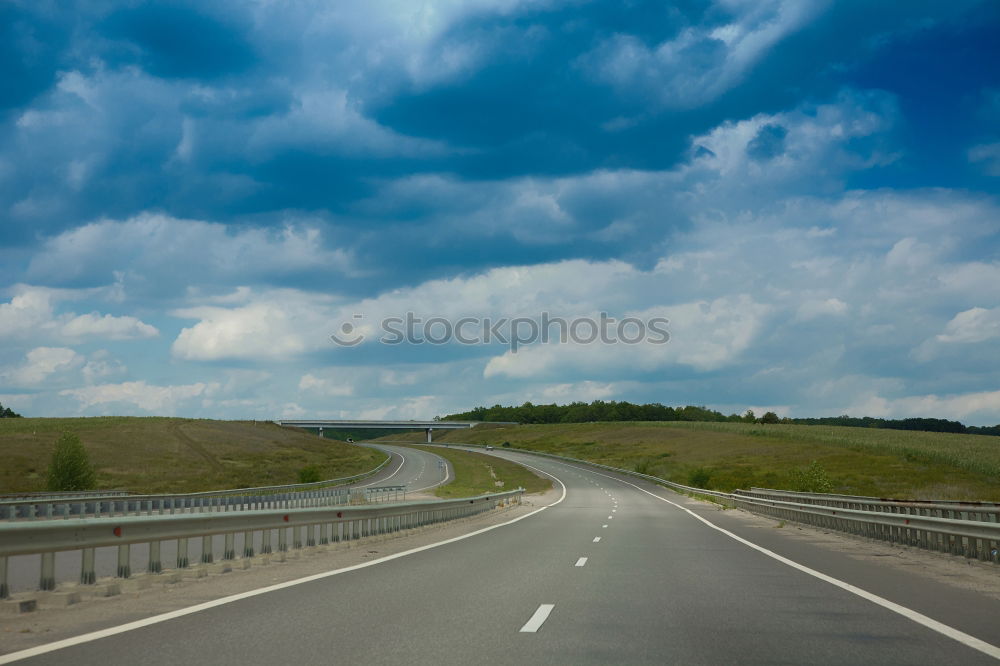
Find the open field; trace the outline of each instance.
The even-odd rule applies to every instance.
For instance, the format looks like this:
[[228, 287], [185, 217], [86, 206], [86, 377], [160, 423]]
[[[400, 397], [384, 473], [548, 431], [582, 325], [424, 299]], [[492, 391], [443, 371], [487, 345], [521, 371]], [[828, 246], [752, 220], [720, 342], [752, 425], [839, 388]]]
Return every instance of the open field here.
[[64, 431], [77, 434], [88, 451], [97, 472], [98, 489], [120, 489], [142, 493], [187, 492], [291, 483], [297, 483], [299, 470], [308, 465], [318, 466], [322, 479], [342, 477], [364, 472], [377, 466], [386, 457], [379, 452], [264, 422], [199, 420], [159, 417], [99, 417], [95, 418], [42, 418], [0, 419], [0, 493], [45, 491], [46, 474], [56, 438]]
[[545, 492], [551, 488], [551, 480], [537, 475], [521, 465], [482, 454], [436, 447], [416, 447], [447, 459], [454, 469], [454, 477], [448, 484], [435, 488], [435, 494], [442, 498], [467, 497], [514, 489], [522, 487], [529, 493]]
[[698, 422], [605, 422], [595, 423], [508, 426], [479, 426], [471, 430], [434, 433], [441, 442], [465, 442], [501, 446], [506, 440], [514, 447], [550, 452], [641, 471], [681, 483], [692, 483], [699, 473], [710, 488], [724, 490], [754, 486], [793, 489], [801, 484], [802, 471], [816, 460], [831, 483], [830, 492], [904, 498], [1000, 500], [1000, 437], [845, 427]]

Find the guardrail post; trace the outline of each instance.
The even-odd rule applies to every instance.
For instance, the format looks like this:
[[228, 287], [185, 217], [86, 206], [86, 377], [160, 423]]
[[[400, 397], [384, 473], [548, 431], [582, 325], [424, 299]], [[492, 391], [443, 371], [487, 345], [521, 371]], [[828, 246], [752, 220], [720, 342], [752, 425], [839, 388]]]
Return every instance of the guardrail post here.
[[181, 569], [188, 568], [189, 564], [188, 551], [188, 538], [179, 538], [177, 541], [177, 547], [176, 568]]
[[293, 549], [300, 549], [303, 547], [302, 534], [302, 526], [294, 526], [292, 529], [292, 545]]
[[213, 536], [202, 536], [202, 542], [201, 563], [213, 563]]
[[243, 558], [250, 558], [254, 556], [253, 537], [253, 531], [244, 531], [243, 554]]
[[223, 559], [226, 560], [231, 560], [235, 559], [235, 533], [230, 532], [225, 534], [225, 541]]
[[39, 590], [53, 590], [55, 586], [54, 563], [55, 553], [50, 552], [41, 554], [40, 579]]
[[149, 549], [147, 569], [147, 573], [162, 573], [161, 550], [161, 542], [157, 540], [149, 543]]
[[316, 546], [316, 524], [311, 524], [306, 527], [306, 546], [311, 547]]
[[81, 553], [81, 568], [80, 583], [86, 585], [93, 584], [96, 582], [95, 559], [95, 548], [84, 548]]
[[0, 599], [5, 599], [9, 597], [9, 589], [7, 576], [8, 564], [8, 558], [5, 556], [0, 556]]
[[271, 542], [271, 538], [272, 534], [270, 529], [264, 529], [262, 532], [262, 539], [261, 554], [270, 554], [272, 551]]
[[122, 578], [129, 578], [131, 573], [130, 566], [130, 544], [120, 544], [118, 547], [118, 552], [117, 577]]
[[282, 553], [288, 551], [287, 540], [287, 528], [278, 528], [278, 551]]

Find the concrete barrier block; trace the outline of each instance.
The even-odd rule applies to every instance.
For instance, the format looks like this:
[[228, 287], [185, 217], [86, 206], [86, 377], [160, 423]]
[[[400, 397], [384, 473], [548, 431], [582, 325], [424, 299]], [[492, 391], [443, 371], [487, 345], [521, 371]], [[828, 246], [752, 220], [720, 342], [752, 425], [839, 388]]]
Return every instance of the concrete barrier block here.
[[39, 593], [37, 601], [41, 607], [54, 607], [61, 608], [76, 604], [81, 602], [82, 598], [80, 590], [61, 590], [50, 592]]
[[37, 598], [24, 598], [22, 599], [8, 599], [0, 602], [0, 613], [7, 614], [16, 614], [32, 612], [36, 611], [38, 607]]
[[98, 583], [92, 586], [88, 586], [88, 592], [91, 597], [103, 598], [116, 596], [121, 594], [121, 584], [118, 582], [108, 582], [106, 583]]

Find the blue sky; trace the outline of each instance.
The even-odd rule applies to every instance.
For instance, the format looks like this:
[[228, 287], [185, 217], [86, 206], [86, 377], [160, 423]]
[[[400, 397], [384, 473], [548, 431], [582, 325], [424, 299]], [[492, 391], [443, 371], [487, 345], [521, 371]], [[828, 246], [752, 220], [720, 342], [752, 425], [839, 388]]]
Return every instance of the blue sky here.
[[[0, 402], [28, 415], [170, 414], [222, 418], [332, 417], [423, 418], [484, 404], [608, 399], [706, 405], [726, 412], [771, 409], [788, 416], [837, 415], [952, 418], [979, 425], [1000, 423], [1000, 168], [1000, 7], [994, 2], [743, 1], [619, 2], [486, 0], [423, 2], [81, 2], [5, 2], [0, 11]], [[384, 345], [377, 338], [378, 321], [410, 312], [426, 317], [625, 317], [669, 319], [669, 344], [529, 344], [512, 353], [504, 344]], [[341, 348], [329, 338], [346, 322], [358, 323], [363, 343]]]

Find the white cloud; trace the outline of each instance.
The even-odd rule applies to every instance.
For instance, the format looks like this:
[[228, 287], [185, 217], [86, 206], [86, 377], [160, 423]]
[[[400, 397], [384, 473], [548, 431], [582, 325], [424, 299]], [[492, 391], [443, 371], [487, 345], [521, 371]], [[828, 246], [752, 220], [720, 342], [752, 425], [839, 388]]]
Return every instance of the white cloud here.
[[78, 342], [86, 340], [129, 340], [156, 337], [159, 333], [156, 328], [132, 316], [115, 316], [93, 312], [81, 315], [69, 312], [56, 314], [55, 303], [70, 298], [81, 298], [84, 294], [74, 294], [68, 290], [56, 290], [20, 285], [9, 303], [0, 303], [0, 339], [44, 339], [68, 342]]
[[436, 395], [421, 395], [404, 398], [400, 403], [362, 409], [357, 418], [364, 420], [380, 420], [384, 419], [399, 420], [406, 420], [426, 418], [428, 414], [434, 414], [439, 409], [440, 401]]
[[234, 308], [204, 306], [174, 311], [174, 316], [200, 320], [194, 326], [183, 328], [170, 349], [175, 357], [188, 360], [244, 359], [251, 360], [283, 360], [323, 346], [332, 346], [329, 337], [334, 323], [326, 316], [328, 297], [287, 290], [265, 293], [249, 304]]
[[912, 417], [941, 418], [956, 420], [968, 420], [970, 416], [981, 420], [985, 419], [996, 420], [1000, 412], [1000, 391], [988, 391], [961, 394], [939, 395], [933, 394], [892, 398], [885, 398], [878, 395], [869, 395], [849, 407], [846, 413], [888, 418], [908, 418]]
[[271, 158], [275, 152], [292, 148], [332, 151], [340, 154], [373, 156], [431, 156], [443, 154], [448, 150], [438, 142], [405, 136], [380, 125], [362, 114], [358, 100], [352, 100], [348, 91], [342, 89], [302, 90], [287, 113], [279, 116], [271, 116], [258, 122], [248, 141], [247, 149], [255, 159]]
[[713, 100], [740, 83], [744, 76], [775, 44], [811, 21], [823, 11], [828, 2], [798, 2], [794, 0], [763, 0], [756, 2], [717, 2], [717, 8], [731, 16], [728, 23], [685, 28], [676, 37], [650, 48], [637, 36], [618, 34], [581, 59], [581, 63], [599, 79], [629, 93], [651, 97], [660, 106], [670, 108], [692, 108]]
[[91, 384], [111, 376], [125, 374], [128, 368], [120, 361], [112, 357], [110, 353], [106, 350], [98, 350], [89, 356], [88, 359], [81, 372], [84, 379], [87, 384]]
[[983, 168], [989, 175], [996, 176], [1000, 176], [1000, 142], [995, 143], [977, 145], [971, 148], [968, 152], [968, 158], [970, 162], [977, 163], [983, 163]]
[[353, 395], [354, 389], [352, 385], [346, 382], [320, 378], [310, 373], [301, 376], [298, 386], [300, 391], [328, 396], [340, 397]]
[[125, 316], [116, 317], [106, 314], [102, 316], [98, 313], [94, 312], [74, 317], [66, 322], [61, 329], [62, 335], [71, 339], [96, 338], [108, 340], [125, 340], [155, 337], [160, 333], [156, 328], [141, 321], [135, 317]]
[[771, 307], [755, 302], [748, 294], [706, 301], [660, 306], [625, 314], [647, 322], [653, 318], [669, 319], [670, 341], [664, 344], [653, 341], [663, 339], [658, 336], [648, 336], [639, 344], [570, 343], [532, 346], [491, 358], [483, 369], [484, 378], [506, 377], [520, 379], [540, 377], [576, 372], [613, 371], [619, 374], [676, 366], [686, 366], [701, 371], [712, 371], [738, 362], [760, 331]]
[[935, 263], [940, 253], [940, 246], [937, 250], [929, 244], [920, 242], [911, 237], [906, 237], [894, 244], [892, 248], [886, 256], [886, 263], [891, 268], [901, 268], [912, 271], [924, 269]]
[[563, 404], [578, 401], [590, 402], [595, 400], [613, 398], [617, 395], [618, 387], [615, 383], [605, 383], [589, 381], [572, 383], [562, 383], [549, 385], [535, 392], [542, 400]]
[[38, 347], [29, 351], [23, 364], [0, 373], [0, 377], [6, 386], [28, 387], [39, 386], [83, 365], [84, 357], [73, 350], [68, 348], [52, 347]]
[[760, 114], [744, 120], [725, 122], [703, 135], [692, 138], [693, 153], [689, 164], [680, 167], [680, 172], [693, 179], [702, 190], [717, 189], [731, 193], [744, 192], [757, 188], [809, 191], [841, 178], [844, 172], [894, 160], [895, 156], [870, 148], [864, 154], [849, 143], [860, 138], [878, 136], [891, 126], [897, 113], [893, 99], [884, 93], [847, 90], [840, 92], [832, 102], [816, 105], [807, 103], [789, 111], [770, 114]]
[[837, 298], [830, 298], [823, 300], [810, 300], [805, 302], [800, 305], [796, 313], [796, 318], [800, 321], [808, 321], [822, 317], [839, 317], [847, 314], [848, 310], [847, 304]]
[[936, 336], [936, 340], [945, 343], [976, 343], [994, 339], [1000, 339], [1000, 307], [989, 309], [976, 307], [956, 314], [947, 324], [943, 333]]
[[105, 407], [119, 405], [132, 405], [142, 410], [153, 414], [172, 415], [182, 410], [186, 403], [195, 398], [206, 395], [219, 388], [218, 384], [200, 382], [187, 385], [163, 386], [151, 385], [142, 380], [115, 384], [102, 384], [62, 390], [58, 394], [71, 397], [78, 401], [81, 410], [85, 411], [95, 407]]
[[109, 276], [115, 271], [148, 289], [162, 286], [147, 284], [160, 278], [171, 286], [193, 284], [231, 284], [245, 279], [252, 280], [311, 271], [352, 272], [350, 253], [340, 249], [329, 250], [320, 229], [315, 226], [290, 224], [278, 229], [245, 227], [235, 231], [223, 224], [174, 218], [166, 215], [144, 213], [123, 221], [103, 220], [69, 230], [47, 240], [42, 250], [33, 257], [27, 274], [51, 281], [63, 281], [96, 276]]

